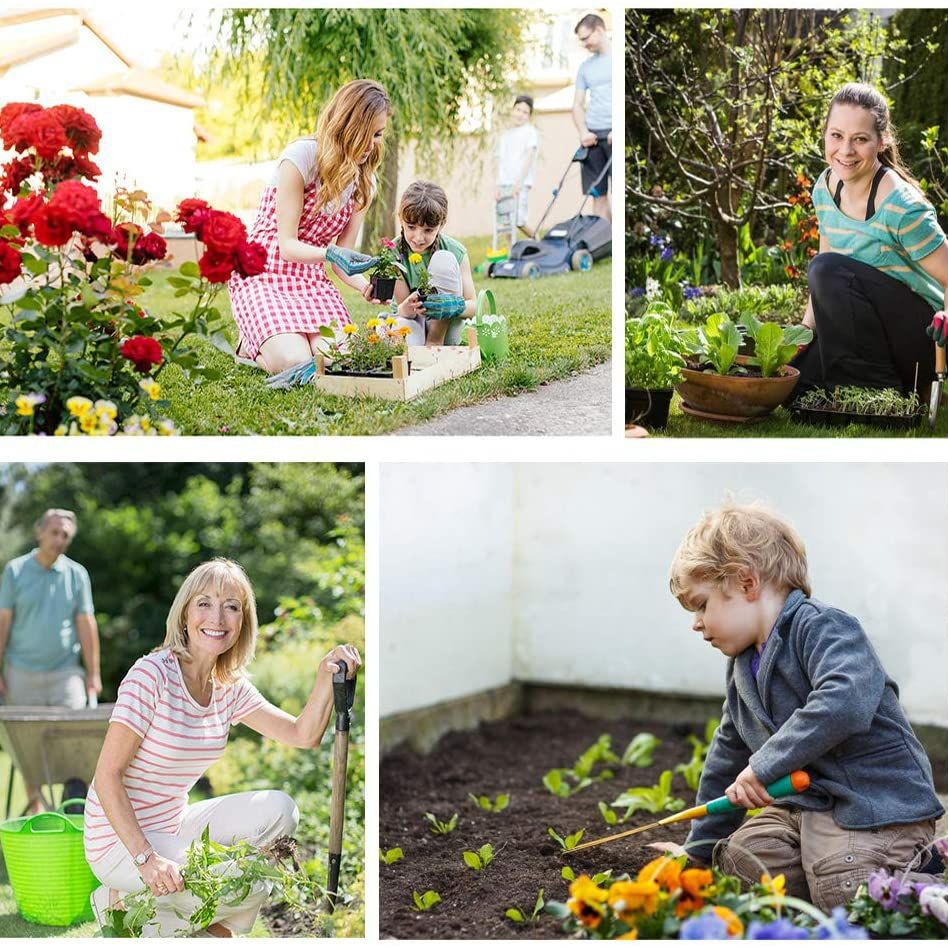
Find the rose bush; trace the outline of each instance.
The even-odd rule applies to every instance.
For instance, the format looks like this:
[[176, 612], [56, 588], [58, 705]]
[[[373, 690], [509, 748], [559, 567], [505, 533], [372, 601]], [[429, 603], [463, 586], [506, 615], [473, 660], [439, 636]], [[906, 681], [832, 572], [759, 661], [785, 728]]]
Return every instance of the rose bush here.
[[[66, 405], [75, 397], [115, 406], [116, 414], [95, 433], [144, 433], [169, 427], [148, 413], [165, 406], [142, 388], [143, 375], [153, 378], [173, 363], [194, 381], [217, 378], [221, 373], [204, 365], [188, 339], [198, 334], [227, 347], [215, 334], [223, 319], [213, 300], [230, 276], [246, 277], [263, 271], [266, 254], [261, 246], [247, 242], [244, 224], [232, 215], [217, 211], [197, 198], [181, 202], [176, 214], [207, 246], [200, 265], [186, 262], [170, 280], [179, 298], [188, 297], [190, 306], [166, 320], [150, 315], [134, 301], [151, 282], [145, 269], [168, 256], [161, 225], [173, 218], [166, 211], [155, 214], [145, 192], [117, 189], [107, 215], [93, 186], [101, 171], [90, 158], [98, 149], [102, 135], [93, 117], [81, 109], [66, 105], [44, 108], [33, 103], [9, 103], [0, 110], [0, 141], [18, 154], [4, 165], [0, 186], [0, 302], [10, 315], [0, 323], [0, 431], [7, 433], [84, 433], [83, 418], [74, 418]], [[19, 399], [41, 397], [26, 415]], [[115, 421], [120, 417], [137, 419], [129, 431]]]

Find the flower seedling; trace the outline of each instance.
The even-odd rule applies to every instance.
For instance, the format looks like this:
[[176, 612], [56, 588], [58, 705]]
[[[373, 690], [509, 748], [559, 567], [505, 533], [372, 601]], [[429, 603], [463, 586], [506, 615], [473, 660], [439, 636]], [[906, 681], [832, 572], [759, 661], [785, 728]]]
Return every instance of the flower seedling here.
[[486, 843], [477, 852], [471, 851], [465, 851], [463, 854], [463, 860], [468, 867], [478, 872], [482, 871], [494, 860], [494, 853], [491, 843]]
[[380, 847], [379, 852], [380, 861], [384, 862], [386, 865], [390, 865], [404, 858], [403, 850], [399, 847], [396, 847], [384, 852]]
[[432, 890], [428, 890], [421, 896], [417, 891], [413, 891], [412, 896], [413, 905], [412, 906], [413, 910], [420, 912], [426, 912], [442, 900], [440, 894]]
[[433, 813], [427, 812], [423, 815], [431, 824], [432, 832], [438, 835], [446, 835], [450, 833], [457, 827], [458, 821], [458, 813], [454, 814], [448, 822], [440, 821]]
[[578, 846], [585, 832], [585, 828], [579, 830], [572, 834], [567, 835], [565, 838], [560, 835], [551, 827], [548, 827], [548, 834], [560, 847], [562, 852], [567, 852]]
[[507, 794], [499, 794], [492, 803], [488, 796], [469, 793], [468, 795], [472, 802], [481, 809], [487, 812], [500, 812], [508, 806], [510, 801], [510, 796]]
[[505, 912], [506, 917], [517, 923], [535, 922], [539, 914], [545, 905], [543, 888], [540, 888], [532, 913], [528, 916], [523, 909], [518, 906], [508, 908]]
[[676, 812], [684, 808], [685, 802], [679, 798], [672, 797], [670, 792], [672, 779], [672, 770], [667, 770], [662, 773], [658, 784], [651, 787], [635, 787], [628, 790], [613, 801], [613, 806], [625, 806], [627, 809], [622, 821], [626, 820], [638, 810], [645, 810], [651, 813], [656, 813], [665, 811]]
[[629, 744], [623, 754], [621, 760], [622, 764], [643, 767], [652, 766], [654, 749], [662, 742], [649, 732], [643, 732], [636, 735]]

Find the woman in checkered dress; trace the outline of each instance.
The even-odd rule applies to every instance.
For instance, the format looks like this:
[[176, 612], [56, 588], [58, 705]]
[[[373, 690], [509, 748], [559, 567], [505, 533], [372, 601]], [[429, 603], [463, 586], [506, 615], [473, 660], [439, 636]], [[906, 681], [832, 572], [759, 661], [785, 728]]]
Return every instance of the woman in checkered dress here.
[[384, 88], [371, 80], [355, 80], [339, 89], [320, 116], [315, 138], [294, 141], [281, 153], [275, 175], [264, 193], [249, 238], [267, 247], [266, 271], [255, 277], [231, 280], [228, 285], [232, 310], [240, 335], [238, 356], [253, 360], [271, 375], [310, 359], [317, 350], [320, 327], [329, 326], [339, 332], [351, 320], [339, 292], [326, 275], [325, 264], [330, 263], [339, 278], [371, 300], [369, 281], [350, 266], [353, 260], [369, 260], [351, 251], [367, 208], [374, 195], [373, 176], [382, 158], [382, 136], [392, 108]]

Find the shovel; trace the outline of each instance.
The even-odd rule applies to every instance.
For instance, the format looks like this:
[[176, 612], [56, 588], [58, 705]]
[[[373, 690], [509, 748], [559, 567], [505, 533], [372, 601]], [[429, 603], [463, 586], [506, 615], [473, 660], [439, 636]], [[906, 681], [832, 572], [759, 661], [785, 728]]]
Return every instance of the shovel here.
[[930, 428], [934, 428], [936, 422], [942, 391], [946, 377], [946, 348], [936, 344], [935, 358], [936, 366], [936, 380], [932, 383], [928, 419]]
[[[734, 811], [740, 808], [730, 802], [725, 795], [705, 803], [674, 814], [651, 824], [581, 844], [567, 851], [572, 853], [676, 822], [701, 818], [707, 815]], [[810, 777], [805, 771], [795, 771], [766, 787], [767, 793], [775, 799], [803, 792], [810, 786]]]
[[332, 770], [329, 845], [328, 879], [325, 909], [328, 914], [333, 914], [338, 890], [341, 860], [341, 851], [344, 817], [347, 761], [351, 715], [356, 689], [356, 677], [347, 680], [347, 663], [341, 659], [333, 659], [341, 667], [332, 676], [334, 706], [336, 714]]

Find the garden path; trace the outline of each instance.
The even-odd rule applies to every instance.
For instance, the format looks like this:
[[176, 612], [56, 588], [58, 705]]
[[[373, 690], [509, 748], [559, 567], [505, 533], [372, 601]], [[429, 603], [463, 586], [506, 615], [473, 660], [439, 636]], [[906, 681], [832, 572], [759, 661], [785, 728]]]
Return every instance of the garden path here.
[[536, 391], [516, 396], [501, 397], [453, 410], [428, 422], [403, 428], [392, 433], [398, 435], [608, 435], [611, 431], [611, 361], [606, 361], [581, 374], [540, 386]]

